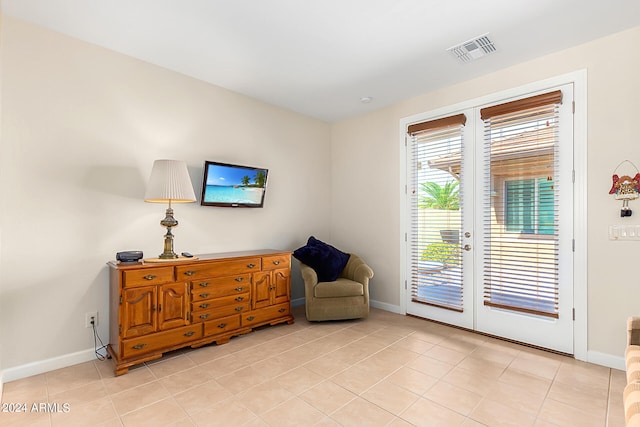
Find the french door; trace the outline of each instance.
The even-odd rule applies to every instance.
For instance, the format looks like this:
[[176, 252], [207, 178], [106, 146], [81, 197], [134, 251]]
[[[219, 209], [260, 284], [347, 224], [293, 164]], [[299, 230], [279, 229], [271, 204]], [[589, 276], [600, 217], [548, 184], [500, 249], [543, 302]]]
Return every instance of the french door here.
[[407, 313], [566, 353], [573, 354], [573, 254], [572, 250], [573, 228], [573, 117], [572, 113], [573, 87], [569, 84], [512, 99], [470, 107], [446, 116], [419, 121], [408, 126], [408, 147], [407, 154], [409, 231], [407, 237]]

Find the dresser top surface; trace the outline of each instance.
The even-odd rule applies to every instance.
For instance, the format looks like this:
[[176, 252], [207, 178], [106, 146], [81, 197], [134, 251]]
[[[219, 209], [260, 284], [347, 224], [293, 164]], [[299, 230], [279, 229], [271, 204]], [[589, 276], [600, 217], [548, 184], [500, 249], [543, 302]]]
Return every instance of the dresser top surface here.
[[107, 263], [110, 268], [123, 269], [166, 266], [187, 265], [207, 261], [244, 258], [249, 257], [277, 255], [289, 255], [293, 252], [273, 249], [260, 249], [258, 250], [253, 250], [229, 252], [202, 254], [194, 254], [194, 258], [189, 258], [181, 257], [176, 260], [168, 260], [160, 262], [147, 262], [144, 260], [137, 262], [125, 263], [112, 260]]

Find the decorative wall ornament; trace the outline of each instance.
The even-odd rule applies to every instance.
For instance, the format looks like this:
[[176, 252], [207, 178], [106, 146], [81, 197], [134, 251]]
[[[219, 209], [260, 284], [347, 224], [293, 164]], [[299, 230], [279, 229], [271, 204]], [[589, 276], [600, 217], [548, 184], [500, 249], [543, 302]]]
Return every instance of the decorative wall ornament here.
[[[621, 210], [621, 217], [628, 217], [632, 215], [632, 211], [628, 205], [629, 200], [634, 200], [639, 197], [640, 187], [640, 173], [635, 165], [630, 160], [623, 160], [616, 168], [612, 177], [613, 183], [611, 188], [608, 194], [614, 194], [616, 199], [623, 200], [623, 206]], [[631, 175], [623, 175], [621, 176], [617, 173], [619, 168], [626, 163], [627, 163], [635, 169], [635, 174], [632, 178]]]

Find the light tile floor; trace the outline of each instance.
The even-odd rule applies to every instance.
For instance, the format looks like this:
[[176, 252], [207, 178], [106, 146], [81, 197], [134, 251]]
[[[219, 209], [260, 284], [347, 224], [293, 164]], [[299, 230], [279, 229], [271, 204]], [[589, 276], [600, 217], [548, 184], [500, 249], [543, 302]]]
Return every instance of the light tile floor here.
[[[8, 404], [26, 403], [28, 413], [0, 413], [0, 426], [397, 426], [531, 426], [540, 427], [563, 426], [624, 426], [622, 395], [625, 373], [430, 322], [374, 309], [367, 320], [320, 323], [309, 323], [304, 317], [304, 307], [294, 307], [295, 323], [262, 328], [254, 333], [234, 338], [228, 344], [176, 351], [159, 360], [131, 369], [128, 374], [115, 378], [111, 361], [93, 361], [5, 384], [2, 402]], [[49, 403], [47, 412], [30, 411], [33, 403]]]

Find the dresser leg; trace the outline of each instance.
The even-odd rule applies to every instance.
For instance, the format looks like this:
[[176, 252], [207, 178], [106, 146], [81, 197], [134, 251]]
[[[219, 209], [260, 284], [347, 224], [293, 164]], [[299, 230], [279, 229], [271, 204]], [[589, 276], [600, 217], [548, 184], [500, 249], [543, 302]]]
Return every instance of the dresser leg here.
[[124, 367], [118, 367], [116, 364], [116, 367], [114, 371], [115, 375], [115, 376], [119, 376], [125, 374], [129, 371], [129, 367], [128, 366]]

